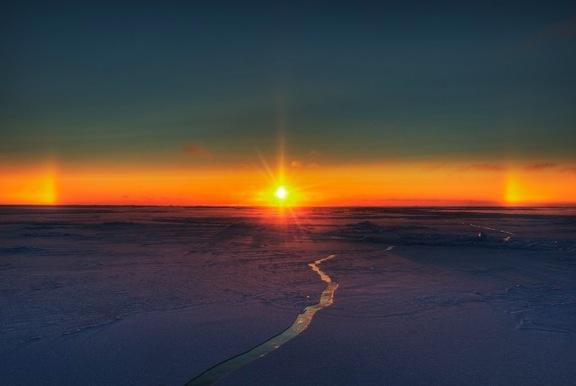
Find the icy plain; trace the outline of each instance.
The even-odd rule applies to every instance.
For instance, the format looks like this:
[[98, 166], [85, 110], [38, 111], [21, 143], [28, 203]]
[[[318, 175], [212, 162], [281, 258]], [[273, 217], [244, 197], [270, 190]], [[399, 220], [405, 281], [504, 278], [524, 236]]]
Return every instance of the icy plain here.
[[0, 207], [0, 385], [184, 385], [215, 365], [249, 351], [290, 328], [304, 311], [321, 303], [330, 282], [334, 290], [301, 331], [264, 356], [218, 378], [220, 385], [573, 385], [576, 378], [576, 211], [572, 208], [328, 208], [302, 209], [283, 219], [269, 209], [239, 208], [133, 207]]

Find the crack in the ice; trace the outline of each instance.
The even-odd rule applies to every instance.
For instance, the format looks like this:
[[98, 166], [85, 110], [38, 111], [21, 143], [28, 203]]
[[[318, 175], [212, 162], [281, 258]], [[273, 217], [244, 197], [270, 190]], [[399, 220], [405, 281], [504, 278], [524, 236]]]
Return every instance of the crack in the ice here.
[[236, 370], [268, 354], [294, 338], [307, 329], [312, 321], [315, 314], [319, 311], [333, 304], [335, 291], [338, 287], [338, 283], [334, 282], [331, 277], [320, 269], [320, 264], [335, 257], [335, 254], [330, 256], [320, 259], [308, 264], [312, 271], [316, 273], [322, 281], [326, 283], [326, 287], [321, 294], [318, 303], [306, 307], [296, 318], [292, 325], [281, 333], [273, 337], [261, 344], [243, 353], [221, 362], [205, 371], [187, 383], [186, 386], [202, 386], [212, 385], [223, 377]]

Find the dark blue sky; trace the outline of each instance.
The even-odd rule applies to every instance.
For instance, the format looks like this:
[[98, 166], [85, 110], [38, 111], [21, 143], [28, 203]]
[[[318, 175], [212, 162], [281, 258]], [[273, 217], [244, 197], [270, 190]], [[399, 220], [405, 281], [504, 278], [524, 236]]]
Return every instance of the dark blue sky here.
[[285, 124], [290, 151], [298, 159], [314, 153], [326, 163], [369, 162], [390, 159], [436, 159], [576, 161], [576, 2], [505, 3], [499, 2], [477, 4], [406, 2], [375, 5], [365, 2], [311, 4], [227, 3], [200, 4], [196, 2], [127, 3], [85, 2], [58, 4], [23, 2], [10, 6], [3, 17], [2, 113], [0, 135], [0, 160], [5, 163], [33, 162], [50, 155], [65, 162], [96, 164], [100, 162], [176, 164], [182, 160], [182, 148], [191, 144], [206, 151], [211, 157], [200, 157], [194, 162], [220, 164], [254, 159], [255, 149], [273, 152], [279, 125]]

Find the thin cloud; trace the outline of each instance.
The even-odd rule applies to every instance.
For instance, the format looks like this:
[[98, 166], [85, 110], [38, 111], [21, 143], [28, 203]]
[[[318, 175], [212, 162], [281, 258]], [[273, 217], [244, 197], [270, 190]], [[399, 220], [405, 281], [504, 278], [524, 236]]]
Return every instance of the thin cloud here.
[[213, 158], [213, 154], [207, 149], [201, 145], [200, 145], [196, 143], [191, 143], [184, 145], [182, 148], [182, 152], [187, 155], [192, 157], [201, 158], [211, 159]]
[[525, 165], [524, 169], [532, 171], [547, 170], [556, 168], [558, 165], [554, 163], [546, 162], [542, 162], [544, 163], [536, 163]]
[[488, 171], [501, 171], [505, 169], [503, 165], [495, 163], [477, 163], [475, 164], [471, 164], [468, 168], [473, 170]]
[[303, 169], [316, 168], [320, 166], [317, 162], [309, 161], [292, 160], [289, 165], [291, 168], [296, 169]]
[[571, 19], [556, 23], [552, 25], [541, 33], [541, 38], [560, 39], [565, 39], [576, 38], [576, 17], [571, 18]]
[[576, 167], [574, 166], [570, 167], [565, 167], [561, 169], [559, 169], [563, 172], [572, 174], [576, 174]]
[[318, 159], [321, 155], [321, 153], [315, 150], [309, 150], [302, 158], [292, 160], [289, 164], [290, 168], [297, 169], [301, 169], [316, 168], [320, 166]]
[[576, 17], [572, 17], [572, 18], [551, 24], [547, 27], [543, 29], [526, 44], [530, 47], [534, 47], [541, 44], [545, 44], [547, 42], [572, 39], [576, 38]]

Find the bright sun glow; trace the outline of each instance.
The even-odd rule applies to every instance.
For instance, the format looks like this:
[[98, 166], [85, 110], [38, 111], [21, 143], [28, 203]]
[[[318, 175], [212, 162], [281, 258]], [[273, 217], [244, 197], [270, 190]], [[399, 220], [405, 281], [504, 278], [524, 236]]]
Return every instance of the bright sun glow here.
[[287, 198], [288, 194], [288, 192], [285, 187], [281, 186], [276, 189], [275, 194], [276, 198], [277, 198], [280, 200], [284, 200]]

